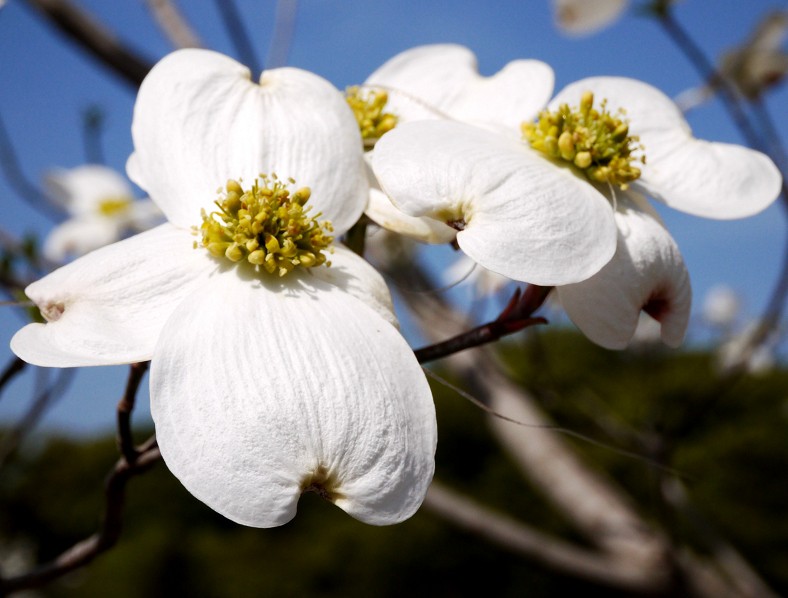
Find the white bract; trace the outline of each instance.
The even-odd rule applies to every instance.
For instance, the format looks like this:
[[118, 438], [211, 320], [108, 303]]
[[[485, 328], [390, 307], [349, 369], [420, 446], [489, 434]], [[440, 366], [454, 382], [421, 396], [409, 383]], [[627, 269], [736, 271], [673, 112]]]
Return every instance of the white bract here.
[[379, 274], [361, 258], [340, 246], [330, 247], [328, 219], [339, 236], [360, 217], [369, 193], [356, 123], [341, 94], [318, 76], [291, 67], [267, 71], [255, 83], [245, 67], [222, 55], [202, 50], [181, 50], [160, 61], [143, 82], [135, 107], [132, 129], [135, 151], [128, 164], [130, 176], [152, 196], [169, 220], [160, 227], [88, 254], [28, 287], [27, 292], [49, 322], [25, 326], [12, 340], [13, 352], [33, 364], [61, 367], [133, 362], [151, 359], [151, 405], [159, 447], [169, 468], [194, 495], [230, 519], [250, 526], [271, 527], [292, 519], [301, 492], [313, 491], [370, 524], [392, 524], [411, 516], [421, 503], [435, 468], [436, 424], [430, 389], [414, 355], [397, 330], [388, 290]]
[[45, 178], [45, 188], [52, 202], [64, 209], [71, 216], [51, 231], [43, 245], [43, 254], [50, 260], [60, 262], [69, 257], [77, 257], [118, 240], [130, 233], [146, 230], [160, 223], [163, 215], [150, 199], [135, 200], [130, 185], [124, 177], [110, 167], [90, 163], [72, 169], [59, 169], [51, 171]]
[[573, 35], [585, 35], [593, 33], [609, 25], [622, 16], [629, 4], [628, 0], [552, 0], [556, 24], [564, 31]]
[[[459, 231], [456, 240], [461, 249], [484, 267], [516, 280], [547, 286], [575, 285], [570, 292], [559, 287], [561, 298], [577, 293], [579, 300], [564, 300], [569, 315], [593, 341], [607, 347], [623, 347], [631, 336], [640, 310], [645, 308], [663, 323], [663, 340], [672, 346], [681, 341], [689, 312], [689, 289], [685, 268], [673, 240], [638, 196], [640, 192], [690, 214], [721, 219], [740, 218], [760, 212], [777, 198], [781, 182], [779, 171], [767, 156], [744, 147], [695, 139], [677, 107], [662, 93], [645, 83], [625, 78], [597, 77], [573, 83], [560, 92], [532, 123], [533, 106], [529, 103], [523, 111], [522, 139], [511, 126], [519, 114], [516, 104], [505, 110], [500, 104], [486, 111], [481, 97], [474, 106], [474, 126], [454, 120], [405, 122], [378, 141], [371, 161], [380, 186], [402, 212], [443, 222]], [[445, 111], [439, 91], [426, 89], [424, 71], [433, 61], [407, 63], [419, 88], [407, 88], [408, 74], [399, 68], [392, 77], [408, 93], [422, 92], [424, 102], [438, 102], [434, 111]], [[545, 88], [545, 80], [508, 79], [515, 97], [519, 87]], [[453, 47], [437, 46], [419, 49], [419, 54], [455, 53]], [[380, 74], [375, 81], [384, 86], [387, 79]], [[552, 86], [552, 73], [545, 77]]]

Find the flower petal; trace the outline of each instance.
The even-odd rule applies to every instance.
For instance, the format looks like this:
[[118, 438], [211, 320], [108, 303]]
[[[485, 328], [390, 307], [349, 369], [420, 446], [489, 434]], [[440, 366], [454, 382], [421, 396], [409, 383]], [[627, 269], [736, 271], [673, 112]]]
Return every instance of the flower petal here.
[[189, 303], [189, 309], [177, 310], [164, 328], [151, 365], [151, 407], [162, 455], [169, 468], [192, 494], [223, 515], [243, 525], [270, 527], [284, 524], [294, 516], [300, 493], [311, 488], [363, 522], [379, 525], [396, 523], [412, 515], [421, 503], [433, 473], [436, 425], [430, 390], [414, 355], [397, 331], [357, 299], [307, 274], [293, 273], [282, 279], [245, 280], [240, 274], [209, 285]]
[[371, 157], [375, 152], [368, 152], [365, 156], [368, 167], [368, 174], [370, 181], [370, 191], [369, 202], [365, 211], [368, 217], [381, 227], [424, 243], [437, 244], [450, 243], [456, 238], [456, 231], [444, 223], [433, 218], [412, 216], [406, 214], [393, 205], [388, 197], [380, 189], [370, 164]]
[[[392, 112], [397, 113], [397, 95], [402, 94], [422, 101], [453, 118], [463, 121], [501, 124], [518, 133], [521, 121], [533, 119], [549, 99], [553, 91], [554, 75], [549, 65], [537, 60], [514, 60], [490, 78], [479, 75], [475, 54], [463, 46], [448, 44], [438, 44], [416, 47], [401, 53], [386, 62], [367, 79], [366, 86], [379, 86], [392, 91], [390, 95]], [[411, 114], [406, 105], [405, 116]]]
[[556, 22], [559, 27], [568, 33], [577, 35], [590, 34], [599, 30], [610, 24], [622, 15], [627, 7], [627, 0], [553, 0]]
[[27, 287], [26, 294], [41, 310], [48, 323], [36, 323], [25, 326], [11, 339], [11, 349], [23, 360], [40, 366], [63, 367], [131, 363], [150, 359], [162, 326], [175, 308], [219, 269], [217, 263], [206, 251], [193, 249], [193, 236], [188, 232], [166, 224], [157, 228], [95, 251], [57, 270]]
[[213, 210], [218, 190], [229, 179], [242, 178], [248, 185], [262, 173], [294, 178], [298, 186], [310, 186], [315, 212], [332, 221], [339, 236], [359, 218], [367, 201], [367, 184], [356, 121], [342, 95], [329, 83], [316, 75], [294, 68], [282, 68], [263, 72], [259, 84], [252, 81], [248, 69], [230, 58], [207, 50], [185, 49], [169, 54], [153, 68], [141, 86], [135, 107], [132, 128], [135, 152], [128, 165], [129, 176], [149, 193], [172, 223], [184, 227], [199, 224], [200, 209]]
[[43, 246], [43, 254], [48, 260], [58, 263], [65, 261], [69, 257], [78, 257], [118, 240], [121, 235], [121, 230], [118, 222], [104, 216], [89, 214], [83, 214], [69, 219], [54, 228], [47, 237]]
[[782, 180], [779, 171], [772, 161], [762, 153], [737, 145], [699, 140], [694, 138], [688, 125], [676, 105], [659, 90], [645, 83], [632, 79], [613, 77], [596, 77], [575, 82], [560, 92], [551, 103], [553, 107], [561, 103], [578, 104], [581, 94], [587, 90], [593, 91], [598, 100], [607, 99], [609, 109], [614, 112], [620, 108], [624, 109], [630, 122], [630, 133], [638, 136], [645, 149], [646, 164], [642, 166], [642, 176], [635, 185], [649, 195], [676, 209], [699, 216], [721, 219], [741, 218], [760, 212], [773, 202], [779, 194]]
[[600, 272], [586, 281], [557, 287], [559, 299], [571, 319], [590, 340], [608, 349], [623, 349], [628, 345], [636, 330], [641, 309], [661, 323], [661, 336], [664, 343], [673, 347], [680, 345], [684, 338], [690, 313], [691, 289], [687, 271], [677, 246], [644, 199], [633, 194], [619, 196], [616, 220], [619, 228], [618, 247], [615, 255]]
[[51, 200], [64, 208], [71, 214], [80, 214], [95, 213], [101, 202], [106, 200], [133, 199], [133, 194], [130, 185], [126, 179], [116, 171], [106, 166], [94, 164], [88, 164], [70, 169], [55, 169], [47, 173], [44, 180], [46, 192]]
[[309, 274], [321, 280], [337, 287], [364, 303], [396, 328], [400, 327], [397, 319], [389, 290], [383, 278], [375, 268], [361, 257], [342, 245], [335, 245], [329, 259], [331, 267], [322, 266], [308, 269]]
[[457, 234], [457, 242], [466, 254], [486, 268], [510, 278], [546, 286], [583, 280], [595, 273], [613, 256], [615, 245], [616, 231], [610, 202], [591, 185], [569, 170], [540, 157], [522, 143], [466, 124], [444, 121], [423, 121], [403, 124], [387, 134], [378, 142], [373, 159], [373, 167], [381, 187], [397, 206], [408, 214], [435, 218], [464, 229]]

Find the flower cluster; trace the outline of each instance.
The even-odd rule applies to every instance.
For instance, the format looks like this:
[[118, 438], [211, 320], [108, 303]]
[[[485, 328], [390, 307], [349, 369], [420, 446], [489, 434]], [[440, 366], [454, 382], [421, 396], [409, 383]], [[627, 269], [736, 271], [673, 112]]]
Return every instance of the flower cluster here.
[[[134, 151], [127, 164], [129, 177], [147, 192], [168, 220], [154, 229], [97, 250], [57, 270], [25, 289], [47, 321], [26, 326], [11, 339], [13, 352], [31, 364], [64, 367], [151, 361], [151, 408], [162, 458], [190, 492], [226, 517], [249, 526], [277, 526], [293, 518], [300, 494], [312, 491], [369, 524], [391, 524], [411, 516], [421, 504], [433, 473], [437, 433], [430, 389], [415, 356], [399, 332], [387, 287], [373, 267], [338, 241], [365, 213], [384, 227], [429, 242], [452, 242], [483, 268], [509, 279], [555, 288], [563, 307], [586, 335], [606, 347], [624, 347], [632, 338], [641, 310], [660, 321], [663, 341], [676, 346], [684, 337], [690, 307], [690, 283], [678, 248], [647, 201], [646, 196], [696, 215], [733, 219], [758, 212], [776, 199], [781, 177], [768, 157], [745, 148], [696, 140], [674, 105], [659, 91], [641, 82], [618, 78], [590, 78], [570, 85], [552, 99], [553, 71], [540, 61], [517, 60], [489, 79], [477, 74], [474, 55], [462, 46], [440, 45], [413, 49], [390, 60], [346, 97], [321, 77], [292, 67], [265, 71], [256, 82], [245, 67], [213, 51], [178, 50], [157, 64], [140, 87], [132, 127]], [[123, 204], [102, 203], [108, 213], [124, 209]]]

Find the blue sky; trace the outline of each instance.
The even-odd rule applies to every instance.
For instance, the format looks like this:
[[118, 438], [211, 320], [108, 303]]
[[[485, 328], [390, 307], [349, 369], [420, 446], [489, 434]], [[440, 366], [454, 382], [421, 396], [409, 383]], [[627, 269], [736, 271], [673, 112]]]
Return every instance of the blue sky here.
[[[442, 42], [462, 43], [476, 52], [482, 73], [492, 74], [515, 58], [539, 58], [555, 69], [557, 90], [575, 79], [597, 75], [618, 75], [638, 78], [658, 87], [671, 96], [697, 84], [698, 78], [686, 60], [652, 21], [630, 14], [607, 30], [590, 37], [572, 39], [555, 30], [548, 0], [508, 0], [496, 2], [401, 0], [301, 0], [289, 64], [314, 71], [341, 87], [360, 82], [387, 58], [414, 45]], [[108, 164], [122, 171], [131, 149], [130, 125], [135, 90], [66, 41], [21, 0], [9, 0], [0, 13], [0, 111], [26, 175], [37, 183], [48, 168], [78, 166], [86, 161], [82, 139], [82, 114], [89, 106], [98, 105], [106, 114], [104, 146]], [[778, 205], [745, 221], [725, 222], [705, 220], [664, 209], [661, 213], [682, 250], [692, 278], [696, 308], [707, 290], [716, 283], [726, 283], [743, 294], [747, 311], [754, 315], [763, 307], [776, 280], [786, 238], [786, 219]], [[786, 0], [685, 0], [677, 8], [677, 16], [712, 57], [744, 39], [758, 20], [768, 9], [787, 8]], [[113, 425], [115, 402], [122, 392], [125, 367], [80, 371], [71, 390], [49, 414], [43, 425], [84, 433], [104, 431]], [[173, 49], [148, 14], [143, 0], [81, 0], [81, 4], [152, 62]], [[236, 52], [221, 24], [214, 0], [190, 0], [179, 3], [206, 46], [232, 55]], [[1, 176], [2, 228], [18, 235], [28, 231], [44, 236], [53, 224], [21, 202]], [[274, 19], [274, 1], [237, 0], [261, 64], [268, 51]], [[689, 121], [697, 137], [741, 144], [742, 140], [717, 101], [691, 112]], [[0, 402], [0, 421], [12, 421], [27, 404], [32, 376], [9, 387]], [[788, 125], [785, 121], [788, 93], [783, 86], [767, 101], [784, 139], [788, 138]], [[0, 308], [0, 347], [5, 347], [22, 320], [9, 308]], [[5, 363], [11, 351], [0, 348], [0, 362]], [[138, 419], [146, 419], [143, 403]]]

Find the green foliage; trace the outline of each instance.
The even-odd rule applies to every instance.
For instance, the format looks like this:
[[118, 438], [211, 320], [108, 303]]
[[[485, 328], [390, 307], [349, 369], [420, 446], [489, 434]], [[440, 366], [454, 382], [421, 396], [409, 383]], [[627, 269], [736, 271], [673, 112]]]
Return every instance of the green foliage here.
[[[703, 551], [708, 547], [694, 520], [668, 508], [656, 490], [666, 474], [652, 463], [678, 470], [705, 527], [730, 540], [779, 592], [788, 592], [788, 524], [783, 516], [788, 490], [783, 483], [788, 453], [785, 430], [788, 372], [780, 370], [721, 386], [709, 354], [656, 351], [617, 353], [596, 348], [575, 333], [530, 334], [528, 342], [505, 345], [502, 354], [508, 365], [559, 425], [609, 445], [601, 446], [572, 438], [581, 458], [616, 480], [651, 519], [668, 528], [673, 535]], [[363, 525], [312, 494], [303, 496], [296, 519], [282, 528], [262, 530], [234, 525], [189, 495], [161, 464], [129, 483], [120, 544], [85, 568], [45, 588], [42, 595], [55, 597], [90, 596], [137, 597], [184, 595], [201, 597], [458, 595], [531, 596], [573, 595], [616, 596], [606, 588], [595, 588], [544, 569], [452, 527], [425, 509], [403, 525], [380, 528]], [[33, 540], [39, 560], [46, 561], [95, 530], [102, 510], [102, 480], [118, 455], [111, 439], [87, 442], [50, 438], [38, 453], [7, 465], [0, 480], [0, 538]], [[529, 524], [580, 543], [568, 523], [551, 509], [492, 440], [484, 413], [449, 389], [435, 385], [439, 422], [438, 477], [445, 483]], [[642, 456], [637, 458], [620, 453], [623, 449]]]

